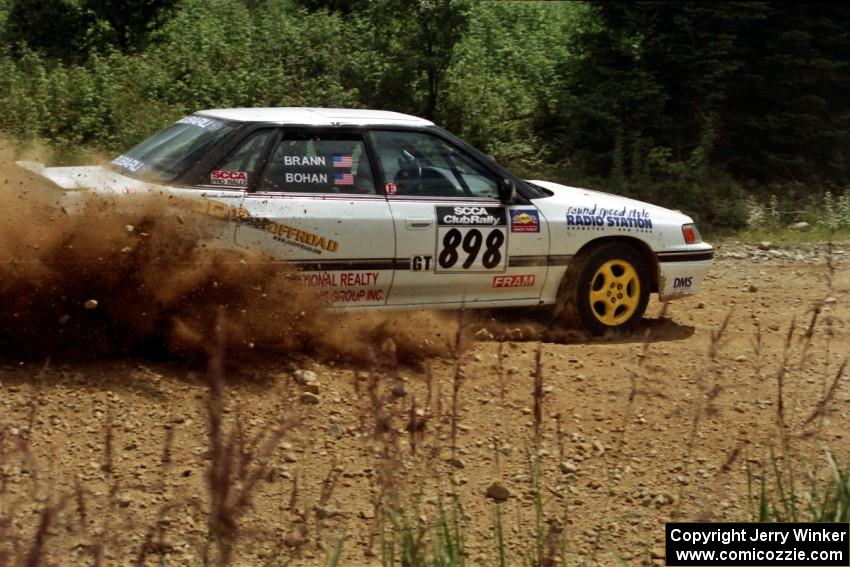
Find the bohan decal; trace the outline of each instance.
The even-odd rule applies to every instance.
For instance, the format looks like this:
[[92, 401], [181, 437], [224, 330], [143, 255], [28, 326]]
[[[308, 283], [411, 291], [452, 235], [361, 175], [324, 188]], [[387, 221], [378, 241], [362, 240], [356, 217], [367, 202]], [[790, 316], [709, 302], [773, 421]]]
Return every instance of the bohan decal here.
[[519, 209], [510, 211], [511, 228], [511, 232], [516, 233], [539, 233], [540, 229], [539, 214], [537, 210], [533, 209]]
[[603, 208], [595, 204], [591, 207], [568, 207], [566, 213], [566, 224], [569, 229], [573, 227], [585, 230], [602, 230], [606, 228], [611, 228], [628, 231], [635, 230], [647, 232], [652, 231], [653, 227], [649, 212], [641, 208]]

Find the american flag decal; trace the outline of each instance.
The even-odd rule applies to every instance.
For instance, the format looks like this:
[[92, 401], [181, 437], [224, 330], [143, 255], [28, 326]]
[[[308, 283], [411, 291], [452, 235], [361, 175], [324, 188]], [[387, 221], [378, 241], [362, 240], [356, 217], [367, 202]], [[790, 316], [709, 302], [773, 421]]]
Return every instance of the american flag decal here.
[[351, 168], [353, 164], [351, 155], [347, 155], [335, 154], [332, 158], [333, 167], [338, 168]]
[[353, 185], [354, 183], [353, 175], [350, 173], [335, 172], [334, 176], [334, 180], [336, 185]]

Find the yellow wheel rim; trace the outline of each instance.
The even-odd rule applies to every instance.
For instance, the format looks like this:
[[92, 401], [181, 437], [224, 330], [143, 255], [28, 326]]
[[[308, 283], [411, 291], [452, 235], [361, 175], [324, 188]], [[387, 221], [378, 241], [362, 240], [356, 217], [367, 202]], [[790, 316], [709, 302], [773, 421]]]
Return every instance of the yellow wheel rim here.
[[601, 265], [592, 278], [589, 293], [589, 298], [591, 310], [596, 318], [604, 324], [613, 327], [625, 323], [637, 310], [640, 297], [640, 281], [636, 270], [629, 262], [622, 260], [610, 260]]

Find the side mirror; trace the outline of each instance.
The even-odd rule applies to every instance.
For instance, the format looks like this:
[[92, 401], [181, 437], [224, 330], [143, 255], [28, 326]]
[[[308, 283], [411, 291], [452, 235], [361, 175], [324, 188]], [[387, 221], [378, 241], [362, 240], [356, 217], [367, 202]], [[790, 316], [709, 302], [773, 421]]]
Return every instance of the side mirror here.
[[505, 178], [500, 181], [498, 189], [498, 194], [500, 202], [508, 205], [514, 202], [516, 195], [516, 186], [513, 180], [508, 178]]

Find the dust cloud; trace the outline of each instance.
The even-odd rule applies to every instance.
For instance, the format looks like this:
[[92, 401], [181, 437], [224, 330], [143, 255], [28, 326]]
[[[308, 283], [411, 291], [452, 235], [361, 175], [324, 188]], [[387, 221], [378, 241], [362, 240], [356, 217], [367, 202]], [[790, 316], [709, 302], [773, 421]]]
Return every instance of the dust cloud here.
[[202, 355], [224, 338], [229, 358], [269, 353], [304, 353], [325, 358], [340, 358], [375, 364], [389, 358], [409, 361], [446, 353], [453, 347], [457, 325], [453, 317], [429, 313], [381, 314], [344, 314], [327, 312], [311, 289], [295, 284], [292, 270], [277, 260], [217, 247], [216, 240], [230, 222], [195, 213], [189, 205], [154, 192], [109, 198], [90, 192], [82, 192], [82, 214], [69, 214], [59, 206], [60, 189], [51, 182], [16, 165], [9, 144], [0, 144], [0, 273], [0, 352], [7, 356], [40, 357], [58, 354], [86, 357], [120, 353]]

